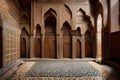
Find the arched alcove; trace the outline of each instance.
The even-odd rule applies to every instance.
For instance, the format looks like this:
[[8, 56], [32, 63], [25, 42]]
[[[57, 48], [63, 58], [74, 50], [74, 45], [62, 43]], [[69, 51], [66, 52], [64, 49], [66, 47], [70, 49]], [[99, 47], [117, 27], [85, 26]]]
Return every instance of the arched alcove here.
[[4, 67], [3, 66], [3, 39], [2, 36], [3, 38], [2, 29], [2, 19], [0, 14], [0, 68]]
[[99, 58], [102, 58], [102, 34], [101, 36], [102, 32], [102, 18], [100, 14], [99, 13], [97, 20], [97, 33], [96, 37], [97, 41], [97, 56], [95, 57]]
[[76, 45], [76, 58], [81, 58], [81, 54], [82, 56], [81, 51], [81, 41], [78, 39], [77, 38]]
[[57, 57], [56, 52], [56, 48], [57, 50], [56, 45], [56, 12], [52, 9], [50, 9], [45, 13], [44, 18], [45, 22], [44, 20], [45, 24], [44, 22], [45, 28], [45, 33], [44, 46], [44, 57], [47, 58], [56, 58]]
[[81, 30], [78, 26], [76, 36], [81, 36]]
[[64, 22], [63, 25], [62, 29], [61, 29], [63, 32], [63, 57], [66, 58], [72, 58], [72, 37], [70, 31], [71, 31], [71, 27], [69, 23], [68, 22]]
[[20, 23], [28, 23], [29, 22], [29, 18], [24, 14], [20, 17]]
[[92, 50], [92, 44], [91, 31], [87, 30], [85, 34], [85, 57], [93, 57]]
[[28, 50], [28, 46], [29, 42], [28, 44], [29, 40], [28, 41], [29, 38], [28, 33], [24, 27], [21, 31], [20, 40], [20, 57], [23, 58], [28, 58], [29, 56]]
[[34, 55], [35, 57], [39, 57], [40, 59], [41, 55], [41, 28], [39, 24], [37, 24], [36, 29], [35, 37], [34, 42]]

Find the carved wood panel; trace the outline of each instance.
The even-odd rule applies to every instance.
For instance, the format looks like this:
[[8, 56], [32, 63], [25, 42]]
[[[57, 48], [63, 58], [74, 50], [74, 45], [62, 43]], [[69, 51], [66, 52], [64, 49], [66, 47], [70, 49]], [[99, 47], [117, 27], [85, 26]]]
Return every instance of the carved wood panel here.
[[64, 36], [63, 39], [63, 57], [66, 58], [72, 58], [72, 44], [71, 37], [69, 36]]
[[81, 58], [81, 43], [78, 39], [76, 42], [76, 58]]
[[41, 44], [40, 39], [35, 38], [37, 39], [35, 39], [34, 49], [34, 53], [35, 55], [33, 56], [37, 57], [41, 57]]
[[21, 38], [20, 41], [20, 56], [21, 58], [25, 58], [26, 56], [26, 40], [23, 38]]
[[92, 49], [91, 42], [87, 41], [85, 43], [85, 56], [88, 57], [92, 57]]
[[47, 58], [56, 58], [56, 40], [54, 36], [49, 36], [47, 37], [46, 35], [44, 43], [44, 57]]

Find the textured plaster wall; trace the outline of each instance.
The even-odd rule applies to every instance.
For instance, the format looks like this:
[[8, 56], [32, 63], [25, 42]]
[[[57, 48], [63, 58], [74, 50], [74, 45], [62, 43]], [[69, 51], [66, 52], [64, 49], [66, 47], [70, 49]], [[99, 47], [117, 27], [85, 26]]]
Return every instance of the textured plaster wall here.
[[[119, 25], [119, 1], [117, 0], [118, 1], [111, 6], [111, 32], [115, 32], [120, 30]], [[111, 5], [113, 2], [112, 1], [114, 0], [111, 0]]]

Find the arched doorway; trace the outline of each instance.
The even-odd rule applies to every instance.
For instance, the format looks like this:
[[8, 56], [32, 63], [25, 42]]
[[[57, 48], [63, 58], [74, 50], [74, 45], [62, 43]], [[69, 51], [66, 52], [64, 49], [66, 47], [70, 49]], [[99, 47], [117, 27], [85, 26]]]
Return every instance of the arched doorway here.
[[47, 58], [56, 58], [57, 57], [56, 52], [56, 14], [54, 10], [52, 9], [51, 9], [47, 11], [44, 16], [45, 22], [45, 33], [44, 46], [44, 57]]
[[35, 41], [34, 46], [34, 55], [35, 57], [39, 57], [40, 59], [41, 55], [41, 30], [40, 25], [37, 25], [36, 28], [35, 40], [33, 41]]
[[88, 29], [85, 34], [85, 57], [93, 57], [92, 52], [92, 42], [91, 39], [92, 41], [91, 34], [91, 33]]
[[21, 38], [20, 41], [20, 57], [22, 58], [26, 58], [27, 57], [26, 52], [26, 42], [25, 38]]
[[70, 31], [71, 31], [71, 27], [68, 22], [65, 22], [63, 25], [62, 29], [63, 33], [63, 58], [72, 58], [72, 37]]
[[23, 58], [28, 58], [29, 56], [28, 50], [28, 46], [29, 42], [28, 44], [29, 40], [28, 33], [24, 27], [21, 32], [20, 39], [20, 57]]
[[102, 36], [101, 33], [102, 35], [101, 31], [102, 33], [102, 18], [100, 14], [99, 13], [97, 20], [97, 37], [96, 35], [97, 41], [97, 56], [95, 57], [100, 58], [102, 58], [102, 38], [101, 40]]
[[77, 40], [76, 43], [76, 58], [81, 58], [81, 44], [80, 40]]

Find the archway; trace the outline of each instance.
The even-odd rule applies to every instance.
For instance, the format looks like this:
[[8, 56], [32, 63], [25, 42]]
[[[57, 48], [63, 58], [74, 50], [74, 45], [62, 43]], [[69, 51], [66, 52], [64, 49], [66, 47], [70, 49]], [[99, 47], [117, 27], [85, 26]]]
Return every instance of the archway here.
[[29, 40], [28, 33], [24, 27], [21, 32], [20, 39], [20, 57], [23, 58], [28, 58], [29, 57], [28, 48], [28, 43], [29, 45], [28, 41], [29, 42], [28, 38]]
[[101, 15], [98, 15], [97, 22], [97, 37], [96, 35], [97, 41], [97, 56], [95, 57], [100, 58], [102, 58], [102, 38], [101, 40], [102, 36], [101, 38], [102, 34], [101, 36], [102, 32], [101, 34], [102, 28], [102, 19]]
[[63, 58], [72, 58], [72, 37], [70, 32], [71, 28], [71, 27], [68, 22], [65, 22], [63, 25], [62, 29], [63, 33]]
[[56, 52], [56, 14], [54, 10], [52, 9], [51, 9], [47, 11], [44, 16], [45, 20], [45, 33], [44, 46], [44, 57], [47, 58], [56, 58], [57, 57]]
[[2, 33], [2, 23], [1, 14], [0, 16], [0, 68], [4, 67], [3, 66], [3, 46], [2, 43], [3, 45]]
[[77, 40], [76, 43], [76, 58], [81, 58], [81, 44], [80, 40]]
[[35, 40], [33, 41], [35, 41], [34, 46], [34, 55], [35, 57], [39, 57], [40, 59], [41, 55], [41, 30], [40, 25], [37, 25], [36, 28]]
[[85, 57], [93, 57], [92, 52], [92, 42], [91, 39], [92, 41], [91, 34], [91, 33], [88, 29], [85, 34]]

